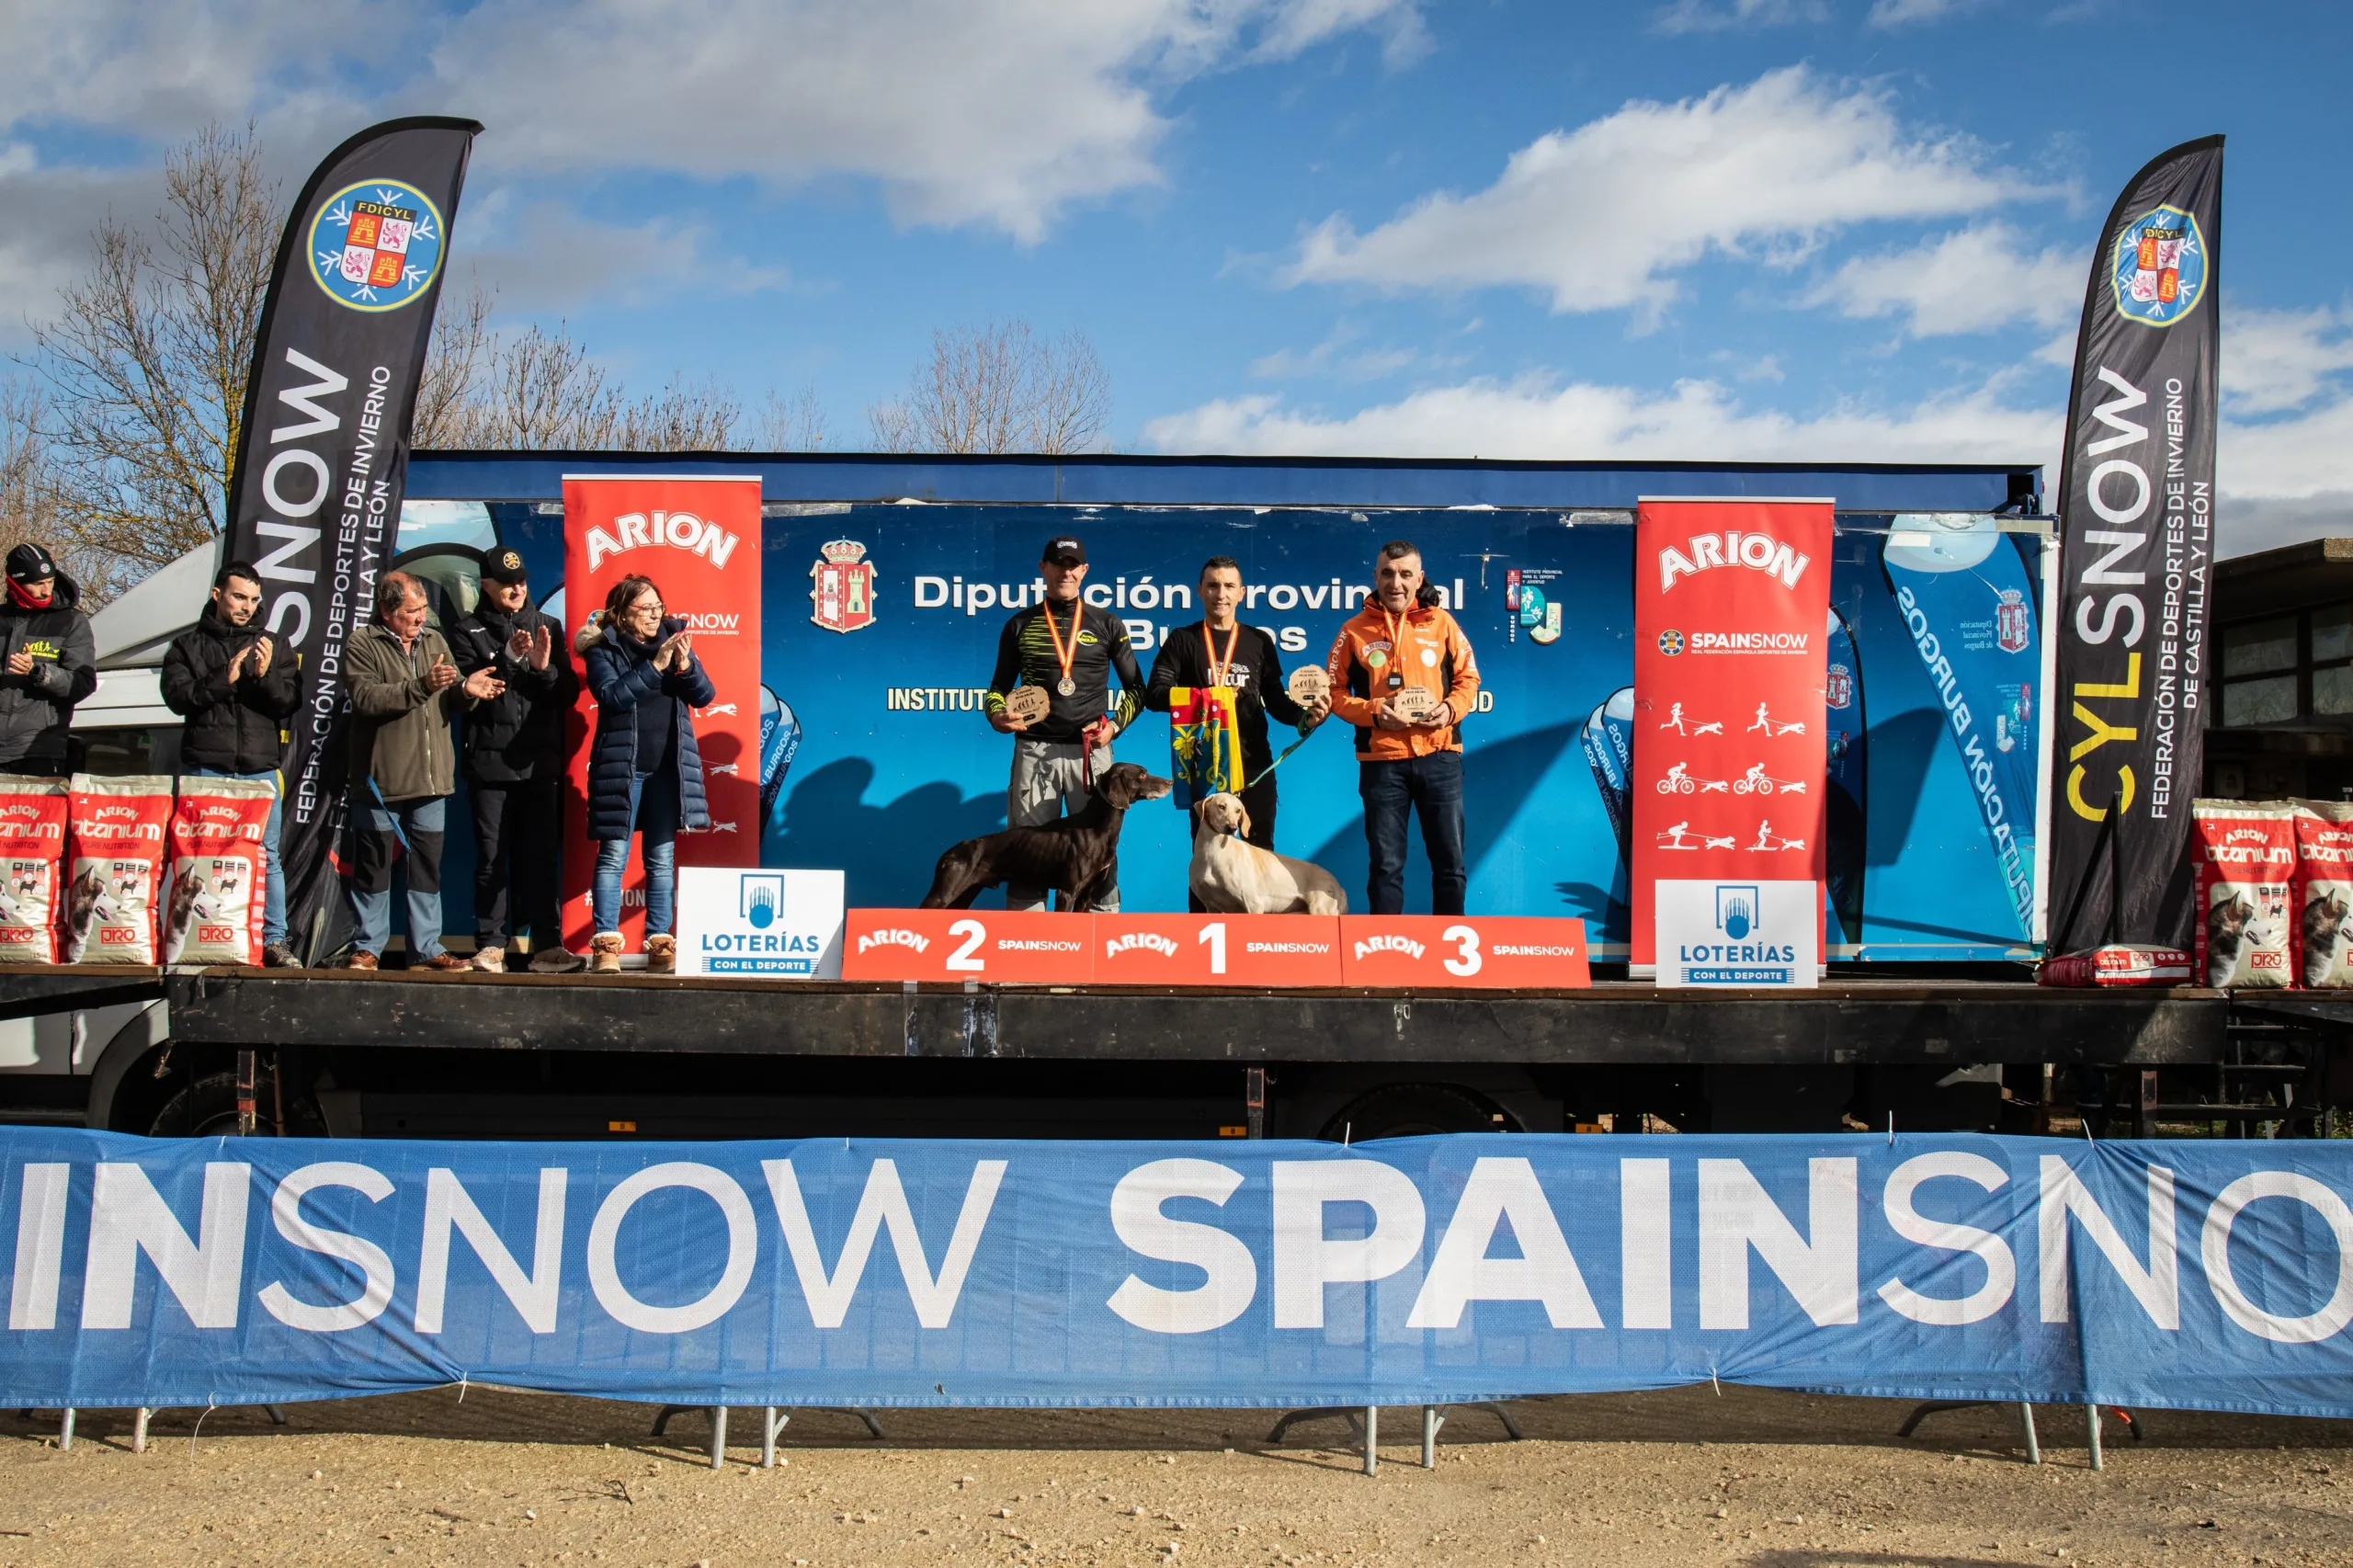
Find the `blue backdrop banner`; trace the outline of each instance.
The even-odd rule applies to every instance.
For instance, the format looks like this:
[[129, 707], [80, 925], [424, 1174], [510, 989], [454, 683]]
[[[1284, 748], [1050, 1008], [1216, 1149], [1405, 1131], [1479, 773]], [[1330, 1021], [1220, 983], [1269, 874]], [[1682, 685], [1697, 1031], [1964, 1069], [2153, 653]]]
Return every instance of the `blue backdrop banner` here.
[[1962, 1136], [1651, 1137], [1461, 1135], [1368, 1144], [822, 1141], [670, 1145], [150, 1140], [12, 1128], [0, 1135], [0, 1260], [10, 1263], [0, 1395], [18, 1405], [155, 1406], [305, 1399], [472, 1381], [679, 1403], [870, 1405], [1274, 1405], [1441, 1403], [1722, 1381], [1847, 1392], [2353, 1415], [2353, 1153], [2327, 1142], [2108, 1143]]

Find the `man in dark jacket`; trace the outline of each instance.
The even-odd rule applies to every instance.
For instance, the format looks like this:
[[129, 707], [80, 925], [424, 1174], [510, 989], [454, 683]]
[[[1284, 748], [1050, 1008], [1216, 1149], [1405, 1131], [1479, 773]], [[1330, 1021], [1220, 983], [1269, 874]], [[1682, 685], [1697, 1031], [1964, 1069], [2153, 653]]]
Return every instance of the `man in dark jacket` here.
[[529, 928], [534, 972], [557, 973], [578, 971], [585, 961], [566, 950], [561, 939], [559, 891], [560, 806], [564, 716], [574, 698], [570, 661], [563, 654], [561, 628], [530, 606], [528, 574], [519, 552], [505, 547], [490, 552], [481, 567], [482, 597], [474, 612], [455, 623], [449, 637], [460, 669], [467, 676], [486, 669], [505, 684], [499, 696], [473, 702], [467, 713], [462, 756], [476, 841], [474, 968], [496, 973], [506, 969], [510, 886], [516, 909], [515, 928]]
[[502, 683], [487, 669], [461, 678], [440, 633], [428, 624], [429, 608], [423, 584], [408, 573], [390, 572], [379, 581], [374, 621], [359, 629], [346, 644], [346, 665], [351, 702], [349, 783], [354, 845], [346, 883], [356, 929], [349, 968], [374, 971], [389, 937], [392, 866], [395, 846], [406, 851], [410, 968], [462, 971], [468, 962], [441, 949], [439, 873], [448, 798], [455, 790], [450, 721], [467, 700], [489, 700], [500, 695]]
[[94, 643], [88, 617], [78, 608], [78, 586], [57, 569], [48, 551], [38, 544], [23, 543], [10, 550], [6, 560], [6, 600], [0, 604], [0, 771], [57, 778], [69, 772], [68, 733], [73, 710], [96, 687]]
[[286, 944], [285, 896], [280, 859], [282, 724], [300, 706], [296, 658], [265, 631], [263, 585], [253, 565], [238, 560], [222, 568], [196, 626], [174, 640], [165, 656], [160, 683], [165, 704], [185, 720], [180, 748], [185, 772], [267, 782], [276, 790], [264, 835], [266, 858], [264, 963], [270, 967], [294, 967], [301, 961]]

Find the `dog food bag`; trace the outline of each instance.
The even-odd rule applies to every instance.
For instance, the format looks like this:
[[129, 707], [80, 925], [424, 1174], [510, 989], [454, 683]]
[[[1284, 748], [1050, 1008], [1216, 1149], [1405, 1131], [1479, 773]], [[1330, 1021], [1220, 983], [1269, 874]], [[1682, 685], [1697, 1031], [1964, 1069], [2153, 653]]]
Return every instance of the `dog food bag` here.
[[170, 824], [171, 871], [162, 921], [163, 962], [254, 965], [261, 963], [266, 881], [277, 869], [266, 864], [264, 836], [276, 789], [268, 781], [193, 777], [183, 778]]
[[2199, 969], [2210, 987], [2286, 988], [2295, 984], [2297, 940], [2293, 886], [2297, 862], [2295, 803], [2200, 800], [2193, 803], [2193, 848], [2196, 874], [2195, 945]]
[[167, 776], [101, 777], [78, 773], [71, 778], [63, 957], [65, 962], [151, 965], [157, 963], [156, 894], [165, 867], [166, 836], [174, 808], [173, 779]]
[[2177, 949], [2154, 944], [2115, 943], [2049, 959], [2037, 974], [2040, 985], [2057, 987], [2166, 987], [2189, 984], [2193, 979], [2192, 955]]
[[2353, 988], [2353, 802], [2305, 801], [2296, 802], [2297, 860], [2293, 907], [2297, 914], [2302, 984], [2315, 988]]
[[63, 780], [0, 774], [0, 963], [52, 963], [56, 961], [59, 894], [68, 811], [68, 790]]

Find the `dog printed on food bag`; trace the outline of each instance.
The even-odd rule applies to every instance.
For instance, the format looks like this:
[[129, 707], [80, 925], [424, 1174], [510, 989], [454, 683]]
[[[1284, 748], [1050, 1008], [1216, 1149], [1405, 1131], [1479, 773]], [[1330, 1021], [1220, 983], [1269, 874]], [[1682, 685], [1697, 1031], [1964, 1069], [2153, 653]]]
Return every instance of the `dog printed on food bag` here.
[[2353, 916], [2353, 802], [2309, 801], [2295, 803], [2296, 859], [2293, 906], [2299, 913], [2301, 983], [2312, 988], [2353, 987], [2353, 952], [2348, 952], [2348, 916]]
[[2296, 983], [2299, 918], [2294, 912], [2293, 883], [2297, 860], [2295, 807], [2290, 803], [2200, 800], [2193, 806], [2197, 898], [2200, 915], [2195, 931], [2199, 969], [2212, 988], [2287, 988]]

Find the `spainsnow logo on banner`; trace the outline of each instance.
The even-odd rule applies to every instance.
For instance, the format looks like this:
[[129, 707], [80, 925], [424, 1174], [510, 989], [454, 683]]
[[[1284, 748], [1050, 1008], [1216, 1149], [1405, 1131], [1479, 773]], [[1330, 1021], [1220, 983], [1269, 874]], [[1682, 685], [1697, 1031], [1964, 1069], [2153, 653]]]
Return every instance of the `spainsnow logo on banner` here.
[[681, 973], [813, 979], [840, 979], [845, 914], [845, 873], [838, 869], [748, 869], [697, 866], [679, 869], [677, 891], [678, 969]]
[[[631, 574], [654, 583], [667, 616], [685, 620], [699, 658], [716, 688], [713, 702], [692, 714], [710, 817], [710, 832], [680, 832], [676, 854], [679, 867], [756, 867], [760, 859], [761, 681], [760, 490], [756, 476], [564, 477], [566, 531], [565, 597], [575, 628], [604, 605], [611, 588]], [[597, 846], [586, 835], [587, 775], [597, 707], [584, 673], [571, 729], [564, 868], [564, 929], [567, 945], [581, 949], [593, 933], [588, 896]], [[640, 841], [633, 840], [623, 885], [621, 930], [634, 947], [642, 937], [645, 891]]]
[[1813, 984], [1818, 960], [1824, 856], [1830, 556], [1833, 505], [1830, 500], [1644, 500], [1639, 504], [1635, 558], [1635, 670], [1631, 778], [1631, 960], [1639, 971], [1652, 965], [1661, 984]]

